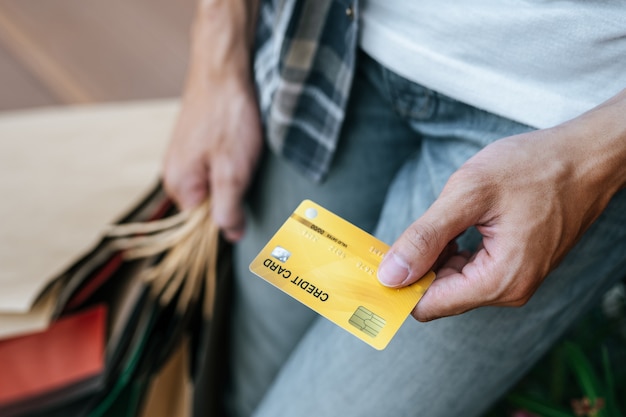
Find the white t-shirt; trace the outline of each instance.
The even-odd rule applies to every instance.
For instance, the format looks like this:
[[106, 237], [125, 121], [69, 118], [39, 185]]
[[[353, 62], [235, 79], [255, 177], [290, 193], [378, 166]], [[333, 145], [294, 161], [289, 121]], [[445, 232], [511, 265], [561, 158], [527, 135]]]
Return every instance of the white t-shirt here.
[[443, 1], [439, 0], [362, 0], [360, 45], [370, 56], [404, 77], [469, 104], [538, 128], [550, 127], [581, 114], [626, 88], [626, 3], [622, 0], [480, 0]]

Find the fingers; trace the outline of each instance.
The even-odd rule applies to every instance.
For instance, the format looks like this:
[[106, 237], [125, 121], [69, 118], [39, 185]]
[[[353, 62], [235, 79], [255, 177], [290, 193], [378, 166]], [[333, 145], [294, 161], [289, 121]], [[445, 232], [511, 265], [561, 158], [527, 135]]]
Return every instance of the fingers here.
[[461, 252], [457, 252], [446, 258], [445, 262], [441, 264], [438, 268], [436, 266], [437, 276], [439, 278], [444, 278], [451, 275], [456, 273], [460, 273], [465, 265], [469, 262], [472, 256], [470, 251], [463, 251]]
[[454, 197], [444, 197], [439, 198], [424, 215], [409, 227], [392, 246], [384, 258], [378, 270], [378, 278], [382, 284], [391, 287], [399, 287], [408, 285], [416, 281], [429, 271], [441, 257], [445, 259], [446, 248], [460, 234], [475, 223], [475, 216], [457, 210], [458, 205]]
[[[469, 252], [463, 251], [449, 258], [437, 272], [437, 277], [411, 314], [418, 320], [424, 322], [438, 318], [460, 314], [474, 308], [484, 301], [484, 289], [481, 285], [481, 281], [472, 276], [478, 270], [469, 263], [477, 260]], [[468, 273], [473, 268], [473, 272]]]
[[181, 210], [186, 211], [192, 209], [201, 203], [206, 199], [208, 187], [208, 182], [205, 165], [199, 161], [182, 165], [171, 162], [174, 158], [168, 158], [165, 163], [163, 178], [164, 187], [167, 193]]
[[544, 274], [535, 270], [526, 263], [525, 258], [516, 248], [511, 249], [490, 239], [483, 239], [483, 243], [473, 255], [466, 251], [451, 256], [437, 272], [437, 277], [415, 308], [412, 314], [418, 321], [428, 321], [439, 318], [460, 314], [479, 307], [488, 306], [521, 307], [527, 303], [540, 285]]
[[221, 229], [224, 237], [229, 241], [234, 242], [240, 240], [243, 236], [245, 228], [245, 215], [242, 204], [243, 197], [249, 181], [249, 175], [230, 159], [223, 158], [216, 160], [212, 167], [210, 180], [213, 199], [212, 215], [215, 222]]
[[[174, 153], [170, 153], [173, 162], [165, 161], [164, 186], [166, 191], [176, 203], [181, 210], [191, 210], [205, 200], [210, 191], [212, 198], [212, 215], [214, 221], [222, 231], [224, 237], [228, 240], [233, 242], [239, 240], [243, 235], [245, 224], [245, 217], [242, 205], [243, 196], [248, 183], [246, 170], [238, 167], [233, 159], [221, 154], [206, 163], [201, 159], [178, 158]], [[188, 161], [184, 164], [180, 163], [181, 160]]]
[[241, 198], [238, 191], [230, 187], [226, 187], [221, 191], [215, 189], [215, 195], [220, 198], [213, 198], [213, 204], [212, 211], [213, 219], [222, 231], [224, 238], [232, 242], [240, 240], [243, 236], [245, 228], [245, 217], [241, 202]]
[[181, 210], [191, 210], [205, 200], [210, 190], [212, 197], [212, 212], [213, 220], [222, 231], [224, 237], [231, 242], [238, 241], [243, 235], [245, 224], [245, 217], [242, 205], [242, 199], [247, 184], [241, 177], [228, 163], [217, 163], [208, 173], [206, 169], [202, 169], [201, 173], [174, 173], [164, 176], [164, 185], [166, 190]]
[[499, 301], [504, 287], [492, 277], [502, 275], [492, 257], [484, 248], [472, 256], [467, 252], [451, 257], [447, 263], [438, 271], [437, 277], [413, 311], [413, 316], [418, 320], [424, 322], [443, 317], [457, 315], [482, 306], [495, 305], [507, 306], [512, 304]]
[[[457, 183], [442, 193], [429, 209], [404, 232], [392, 246], [378, 268], [378, 278], [384, 286], [397, 287], [409, 285], [418, 280], [431, 269], [436, 269], [437, 277], [413, 311], [414, 317], [421, 321], [427, 321], [442, 317], [459, 314], [479, 306], [488, 304], [493, 301], [492, 295], [500, 293], [498, 281], [491, 278], [502, 276], [489, 251], [483, 246], [473, 255], [468, 252], [458, 253], [454, 240], [469, 227], [489, 222], [491, 203], [488, 192], [479, 193], [475, 188], [467, 188]], [[489, 242], [492, 237], [485, 237]]]

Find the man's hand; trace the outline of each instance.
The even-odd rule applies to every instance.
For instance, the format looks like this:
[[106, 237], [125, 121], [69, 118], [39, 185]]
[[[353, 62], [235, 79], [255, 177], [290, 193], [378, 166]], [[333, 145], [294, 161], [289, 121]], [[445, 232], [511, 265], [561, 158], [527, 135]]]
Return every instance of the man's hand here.
[[182, 107], [166, 157], [164, 173], [164, 180], [166, 188], [182, 210], [190, 209], [202, 202], [210, 191], [213, 197], [213, 218], [227, 239], [234, 241], [242, 236], [244, 228], [244, 216], [241, 203], [251, 178], [262, 147], [261, 130], [256, 102], [251, 87], [242, 86], [235, 82], [227, 82], [222, 84], [188, 92], [184, 98]]
[[256, 15], [257, 2], [249, 0], [199, 0], [197, 13], [192, 35], [192, 49], [188, 75], [179, 115], [165, 160], [163, 177], [165, 188], [182, 210], [191, 209], [203, 201], [209, 192], [212, 196], [212, 214], [214, 220], [228, 240], [234, 241], [241, 238], [244, 228], [244, 216], [241, 203], [253, 173], [262, 148], [261, 128], [255, 94], [250, 69], [250, 60], [252, 36]]
[[623, 118], [626, 108], [626, 95], [623, 91], [617, 98], [572, 121], [557, 127], [502, 139], [486, 147], [467, 162], [450, 178], [439, 197], [424, 215], [410, 226], [394, 244], [379, 268], [379, 279], [386, 285], [394, 287], [407, 285], [417, 280], [430, 269], [453, 240], [471, 226], [475, 226], [484, 238], [475, 253], [459, 253], [447, 258], [437, 273], [437, 278], [413, 311], [414, 318], [423, 321], [458, 314], [480, 306], [521, 306], [527, 302], [546, 276], [562, 259], [604, 209], [610, 199], [626, 182], [626, 128]]

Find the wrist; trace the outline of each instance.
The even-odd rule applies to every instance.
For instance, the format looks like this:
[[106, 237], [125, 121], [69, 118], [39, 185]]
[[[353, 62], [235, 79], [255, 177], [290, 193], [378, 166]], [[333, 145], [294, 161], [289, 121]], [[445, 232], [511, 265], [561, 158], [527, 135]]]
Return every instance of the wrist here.
[[203, 77], [217, 81], [234, 77], [243, 78], [251, 78], [251, 56], [256, 15], [256, 8], [250, 0], [199, 0], [196, 14], [191, 33], [191, 44], [190, 75], [194, 78]]
[[181, 103], [183, 107], [197, 107], [205, 109], [207, 111], [216, 111], [216, 108], [224, 110], [228, 108], [232, 109], [243, 105], [243, 103], [256, 105], [256, 94], [251, 77], [241, 77], [231, 74], [218, 77], [205, 76], [195, 77], [188, 77], [181, 99]]
[[577, 156], [578, 171], [581, 178], [586, 180], [599, 192], [605, 192], [610, 196], [626, 186], [626, 117], [626, 89], [609, 100], [566, 124], [564, 128], [572, 128], [572, 134], [579, 139], [574, 142]]

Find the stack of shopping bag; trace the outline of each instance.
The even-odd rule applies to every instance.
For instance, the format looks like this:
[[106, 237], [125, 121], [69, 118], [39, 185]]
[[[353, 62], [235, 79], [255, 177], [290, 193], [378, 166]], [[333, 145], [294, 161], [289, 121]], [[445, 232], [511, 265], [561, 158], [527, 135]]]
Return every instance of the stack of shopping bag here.
[[0, 217], [3, 224], [0, 230], [0, 416], [186, 416], [215, 415], [227, 348], [225, 335], [229, 287], [229, 248], [219, 240], [219, 232], [210, 219], [209, 201], [189, 213], [178, 213], [159, 183], [154, 184], [176, 106], [170, 103], [0, 116]]

